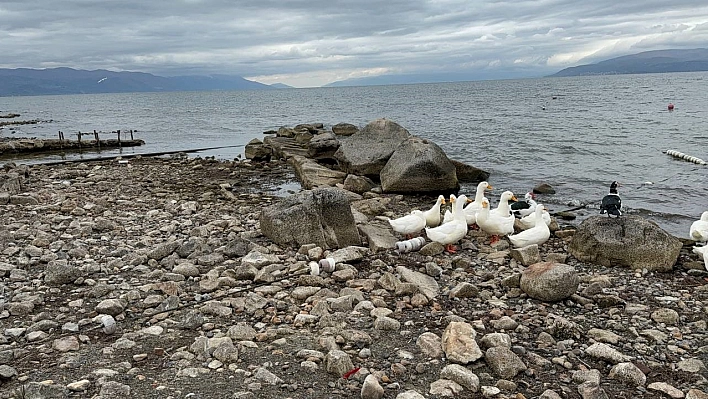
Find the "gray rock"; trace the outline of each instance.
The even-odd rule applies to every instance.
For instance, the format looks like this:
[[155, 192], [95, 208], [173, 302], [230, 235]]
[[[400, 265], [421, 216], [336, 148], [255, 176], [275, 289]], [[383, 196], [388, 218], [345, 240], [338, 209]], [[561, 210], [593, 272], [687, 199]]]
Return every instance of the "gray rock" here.
[[548, 302], [553, 302], [562, 300], [567, 298], [576, 293], [579, 283], [579, 279], [573, 267], [565, 264], [546, 262], [542, 262], [531, 265], [521, 273], [520, 286], [523, 291], [532, 298]]
[[539, 397], [539, 399], [562, 399], [562, 398], [559, 394], [552, 390], [548, 389], [547, 388]]
[[443, 333], [442, 340], [442, 347], [448, 359], [452, 362], [463, 364], [467, 364], [475, 361], [483, 357], [483, 355], [475, 339], [476, 333], [472, 326], [465, 322], [456, 322], [454, 321], [449, 323]]
[[164, 243], [160, 244], [147, 254], [149, 259], [154, 259], [159, 261], [165, 258], [174, 252], [181, 244], [180, 242], [174, 241]]
[[375, 187], [376, 187], [376, 183], [368, 177], [350, 174], [346, 176], [343, 185], [344, 189], [358, 194], [362, 194], [369, 191]]
[[681, 241], [673, 237], [651, 221], [632, 215], [618, 218], [610, 218], [602, 216], [594, 216], [587, 219], [579, 226], [568, 249], [569, 253], [581, 261], [595, 263], [605, 266], [620, 266], [664, 272], [671, 271], [678, 258], [682, 245]]
[[384, 389], [379, 383], [377, 378], [372, 374], [366, 375], [366, 377], [362, 386], [360, 395], [362, 399], [381, 399], [384, 394]]
[[455, 166], [438, 145], [430, 141], [416, 137], [410, 137], [397, 147], [384, 167], [380, 172], [381, 186], [384, 192], [416, 193], [427, 192], [439, 192], [459, 189], [459, 183], [457, 179]]
[[546, 183], [540, 183], [533, 188], [533, 193], [538, 194], [554, 194], [557, 192], [556, 191], [550, 184]]
[[195, 265], [191, 263], [182, 263], [175, 266], [172, 271], [174, 273], [180, 274], [186, 277], [198, 277], [200, 274], [199, 268]]
[[244, 150], [244, 154], [246, 159], [250, 159], [254, 161], [270, 161], [272, 154], [272, 148], [264, 144], [260, 139], [254, 138], [245, 146]]
[[403, 392], [397, 395], [395, 399], [425, 399], [425, 397], [416, 391], [412, 390], [408, 390], [410, 391]]
[[101, 314], [105, 314], [113, 316], [117, 316], [123, 312], [125, 304], [121, 300], [117, 299], [107, 299], [102, 301], [97, 305], [95, 309], [97, 313]]
[[280, 245], [290, 245], [298, 247], [307, 244], [314, 244], [326, 249], [333, 248], [340, 248], [352, 245], [360, 245], [361, 241], [358, 232], [345, 191], [337, 188], [322, 188], [313, 190], [307, 190], [289, 197], [262, 210], [260, 218], [260, 224], [261, 230], [264, 235]]
[[268, 265], [274, 264], [279, 262], [280, 260], [276, 255], [270, 254], [264, 254], [257, 250], [253, 250], [246, 255], [241, 259], [241, 267], [252, 267], [256, 269], [260, 269]]
[[471, 283], [465, 282], [460, 282], [452, 289], [450, 291], [448, 295], [451, 298], [471, 298], [476, 297], [479, 293], [479, 288]]
[[677, 368], [682, 371], [692, 373], [704, 373], [708, 371], [703, 361], [697, 358], [686, 359], [682, 360], [677, 363]]
[[395, 269], [400, 275], [403, 281], [413, 284], [430, 300], [434, 299], [439, 292], [439, 286], [436, 280], [430, 276], [416, 271], [411, 270], [403, 266], [399, 266]]
[[573, 382], [577, 384], [581, 384], [585, 382], [591, 382], [595, 383], [599, 385], [602, 376], [599, 370], [595, 369], [588, 370], [578, 370], [572, 374], [572, 378]]
[[248, 240], [243, 238], [237, 237], [227, 243], [223, 250], [224, 256], [231, 257], [240, 257], [244, 256], [252, 250], [255, 245], [254, 243]]
[[368, 225], [362, 225], [358, 227], [361, 234], [366, 237], [369, 244], [369, 248], [374, 252], [378, 252], [388, 250], [394, 248], [397, 240], [395, 236], [391, 232], [390, 228], [377, 225], [370, 224]]
[[334, 156], [342, 170], [350, 174], [369, 176], [378, 176], [395, 150], [410, 134], [406, 129], [394, 122], [386, 119], [378, 119], [366, 125], [361, 131], [341, 140], [340, 146]]
[[661, 308], [651, 313], [651, 319], [658, 323], [663, 323], [667, 325], [675, 325], [679, 320], [679, 314], [675, 310], [667, 308]]
[[330, 350], [327, 355], [325, 359], [326, 367], [327, 372], [338, 377], [344, 376], [343, 375], [354, 368], [353, 364], [350, 357], [346, 352], [339, 350]]
[[239, 323], [229, 328], [227, 335], [233, 339], [237, 341], [248, 340], [253, 340], [256, 336], [257, 333], [255, 329], [246, 323], [244, 322], [239, 322]]
[[9, 199], [9, 203], [15, 205], [38, 205], [39, 201], [35, 197], [25, 194], [21, 194], [19, 195], [11, 195]]
[[610, 331], [594, 328], [588, 330], [586, 335], [590, 338], [594, 339], [595, 341], [607, 343], [612, 344], [616, 344], [620, 341], [621, 337], [618, 335]]
[[444, 379], [440, 379], [435, 381], [430, 384], [429, 393], [435, 397], [456, 397], [465, 389], [460, 385], [452, 380]]
[[581, 396], [582, 399], [610, 399], [606, 393], [603, 388], [601, 388], [599, 384], [592, 382], [584, 382], [578, 386], [578, 392]]
[[83, 275], [83, 272], [78, 268], [72, 265], [70, 265], [64, 260], [51, 261], [47, 266], [44, 279], [47, 284], [59, 285], [72, 283], [79, 277]]
[[708, 393], [706, 393], [698, 389], [689, 389], [689, 390], [686, 394], [685, 399], [708, 399]]
[[520, 248], [515, 248], [511, 249], [510, 253], [513, 259], [514, 259], [523, 265], [528, 266], [540, 262], [541, 260], [539, 249], [537, 243], [532, 245], [527, 246]]
[[435, 334], [431, 332], [426, 332], [417, 337], [416, 344], [422, 353], [424, 355], [431, 358], [441, 358], [443, 353], [442, 347], [441, 338]]
[[294, 155], [288, 158], [288, 163], [292, 165], [296, 175], [303, 189], [310, 190], [319, 187], [331, 187], [343, 183], [347, 175], [347, 173], [331, 169], [318, 163], [312, 159], [296, 155]]
[[600, 343], [595, 343], [587, 348], [585, 351], [589, 356], [609, 362], [615, 364], [627, 362], [632, 359], [631, 357], [623, 354], [622, 353], [606, 344]]
[[31, 382], [22, 386], [22, 389], [18, 389], [13, 397], [27, 399], [56, 399], [69, 398], [69, 392], [66, 387], [56, 384], [50, 384], [34, 382]]
[[265, 368], [260, 366], [255, 372], [254, 377], [259, 380], [263, 381], [269, 384], [274, 385], [282, 384], [284, 381], [280, 378]]
[[622, 362], [613, 366], [609, 373], [608, 377], [622, 382], [636, 386], [644, 386], [646, 382], [646, 375], [636, 366], [632, 363], [628, 362]]
[[456, 160], [451, 160], [456, 169], [457, 180], [461, 183], [476, 183], [488, 180], [490, 173], [475, 167]]
[[391, 331], [398, 331], [400, 328], [400, 322], [392, 318], [383, 316], [385, 317], [377, 317], [374, 323], [374, 328], [378, 330]]
[[355, 125], [348, 123], [339, 123], [332, 126], [332, 131], [335, 135], [344, 136], [350, 136], [354, 134], [359, 132], [359, 128]]
[[655, 391], [662, 393], [672, 398], [676, 399], [680, 399], [684, 398], [684, 393], [680, 390], [664, 382], [653, 382], [655, 383], [650, 383], [647, 387], [648, 390]]
[[527, 368], [523, 361], [509, 348], [500, 346], [487, 349], [485, 353], [485, 360], [492, 370], [500, 377], [506, 379], [510, 379], [514, 377], [519, 373], [527, 369]]
[[483, 347], [487, 348], [496, 347], [502, 347], [511, 348], [512, 343], [511, 338], [508, 334], [504, 333], [490, 333], [483, 336], [480, 341]]
[[114, 397], [130, 397], [131, 390], [130, 386], [114, 381], [107, 381], [101, 385], [100, 395], [105, 398]]
[[10, 366], [6, 365], [0, 365], [0, 380], [6, 379], [4, 380], [10, 379], [16, 376], [18, 371], [14, 368]]
[[66, 336], [54, 340], [52, 346], [53, 349], [59, 352], [77, 351], [81, 348], [77, 337], [73, 336]]
[[317, 134], [312, 137], [307, 144], [307, 157], [313, 159], [333, 159], [334, 153], [338, 150], [340, 143], [334, 133], [326, 132], [325, 133]]
[[477, 392], [480, 386], [480, 382], [478, 376], [470, 370], [463, 366], [456, 364], [450, 364], [443, 368], [440, 374], [440, 378], [454, 381], [468, 390], [472, 392]]

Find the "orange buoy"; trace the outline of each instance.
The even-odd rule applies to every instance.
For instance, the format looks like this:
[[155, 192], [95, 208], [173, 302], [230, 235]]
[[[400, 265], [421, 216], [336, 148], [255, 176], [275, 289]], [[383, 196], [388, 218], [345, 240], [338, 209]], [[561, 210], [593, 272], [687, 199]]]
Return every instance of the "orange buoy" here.
[[669, 103], [668, 105], [668, 109], [669, 111], [673, 111], [674, 109], [674, 105], [673, 103]]

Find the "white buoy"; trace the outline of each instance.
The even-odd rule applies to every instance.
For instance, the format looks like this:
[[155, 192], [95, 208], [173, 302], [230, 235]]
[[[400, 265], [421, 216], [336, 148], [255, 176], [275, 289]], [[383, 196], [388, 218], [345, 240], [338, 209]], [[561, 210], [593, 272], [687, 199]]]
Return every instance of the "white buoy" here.
[[665, 153], [674, 157], [685, 160], [689, 162], [690, 162], [701, 165], [707, 165], [708, 163], [702, 159], [698, 158], [697, 157], [685, 154], [679, 151], [673, 150], [666, 150]]

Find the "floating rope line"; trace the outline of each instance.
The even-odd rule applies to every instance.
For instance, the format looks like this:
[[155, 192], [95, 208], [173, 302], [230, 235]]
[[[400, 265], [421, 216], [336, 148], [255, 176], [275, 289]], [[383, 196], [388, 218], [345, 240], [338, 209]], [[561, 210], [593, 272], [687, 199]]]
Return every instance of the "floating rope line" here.
[[678, 151], [674, 150], [666, 150], [665, 153], [674, 157], [685, 160], [689, 162], [690, 162], [701, 165], [708, 165], [708, 162], [696, 157], [688, 155]]

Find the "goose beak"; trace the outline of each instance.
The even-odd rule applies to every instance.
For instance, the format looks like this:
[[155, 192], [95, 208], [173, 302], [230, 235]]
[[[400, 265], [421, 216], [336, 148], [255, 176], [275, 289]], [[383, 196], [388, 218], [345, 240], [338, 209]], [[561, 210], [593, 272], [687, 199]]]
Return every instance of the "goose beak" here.
[[494, 187], [488, 184], [486, 189], [488, 190], [492, 190], [493, 188]]
[[517, 200], [516, 196], [512, 196], [511, 199], [513, 201], [517, 201]]
[[469, 198], [467, 198], [466, 203], [470, 203], [474, 201], [473, 200]]

